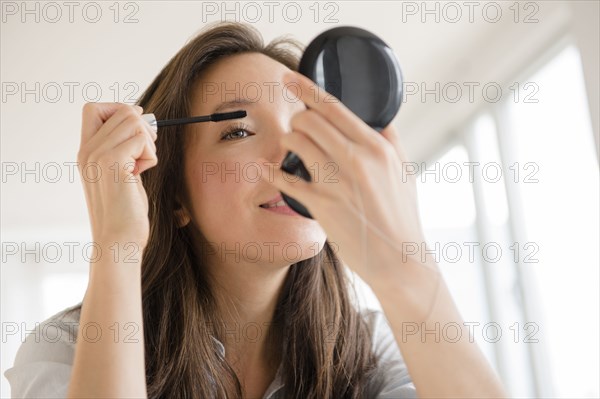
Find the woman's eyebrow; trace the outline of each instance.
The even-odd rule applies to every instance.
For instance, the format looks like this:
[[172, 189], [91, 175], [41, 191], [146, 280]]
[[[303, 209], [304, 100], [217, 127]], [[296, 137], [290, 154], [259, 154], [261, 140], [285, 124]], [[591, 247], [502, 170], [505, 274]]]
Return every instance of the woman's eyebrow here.
[[252, 101], [247, 99], [239, 98], [234, 99], [234, 100], [221, 103], [214, 109], [212, 113], [218, 113], [222, 112], [227, 109], [235, 108], [239, 108], [241, 104], [242, 105], [251, 105], [255, 103], [255, 101]]

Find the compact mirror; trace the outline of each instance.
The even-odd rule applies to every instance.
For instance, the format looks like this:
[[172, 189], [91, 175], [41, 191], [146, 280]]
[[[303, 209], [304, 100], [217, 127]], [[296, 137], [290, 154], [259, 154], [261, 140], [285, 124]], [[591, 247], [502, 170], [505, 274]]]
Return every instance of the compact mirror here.
[[[306, 76], [339, 100], [376, 131], [380, 131], [390, 123], [400, 108], [402, 97], [402, 76], [398, 61], [391, 49], [380, 38], [368, 31], [354, 27], [338, 27], [326, 31], [315, 38], [306, 48], [299, 65], [299, 72]], [[307, 181], [312, 181], [308, 171], [296, 154], [289, 151], [282, 163], [281, 169], [289, 173], [294, 174]], [[283, 200], [294, 210], [305, 217], [312, 218], [307, 209], [296, 200], [282, 193]]]

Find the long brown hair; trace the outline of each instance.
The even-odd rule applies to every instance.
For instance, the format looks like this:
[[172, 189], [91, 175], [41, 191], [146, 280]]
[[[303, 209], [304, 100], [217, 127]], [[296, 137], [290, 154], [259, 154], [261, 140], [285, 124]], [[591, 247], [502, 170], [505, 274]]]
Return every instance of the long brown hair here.
[[[143, 256], [142, 283], [146, 376], [149, 398], [228, 398], [243, 397], [241, 384], [232, 368], [216, 349], [212, 336], [223, 341], [224, 337], [213, 291], [206, 273], [202, 254], [195, 248], [191, 224], [179, 228], [174, 212], [185, 202], [184, 161], [184, 129], [176, 127], [163, 127], [156, 144], [159, 164], [142, 175], [149, 202], [150, 237]], [[324, 249], [314, 257], [293, 264], [290, 268], [277, 304], [272, 327], [277, 330], [282, 350], [279, 358], [283, 360], [282, 374], [286, 398], [359, 398], [365, 396], [376, 366], [376, 360], [371, 348], [371, 338], [365, 322], [352, 304], [346, 272], [327, 241]], [[187, 43], [168, 63], [143, 94], [138, 103], [146, 113], [153, 112], [159, 120], [190, 116], [193, 85], [205, 69], [217, 60], [230, 55], [252, 52], [264, 54], [292, 69], [297, 70], [299, 44], [291, 39], [281, 38], [265, 46], [261, 35], [253, 28], [243, 24], [227, 22], [208, 27]]]

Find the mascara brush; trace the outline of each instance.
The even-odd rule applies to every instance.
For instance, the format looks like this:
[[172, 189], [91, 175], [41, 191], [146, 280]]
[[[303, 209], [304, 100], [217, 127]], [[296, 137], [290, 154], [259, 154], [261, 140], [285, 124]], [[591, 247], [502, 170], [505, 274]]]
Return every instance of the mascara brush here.
[[242, 110], [223, 113], [216, 113], [208, 115], [191, 117], [174, 119], [160, 120], [156, 120], [155, 114], [143, 114], [142, 117], [154, 129], [155, 133], [159, 127], [179, 125], [204, 122], [217, 122], [227, 120], [243, 118], [247, 116], [246, 111]]

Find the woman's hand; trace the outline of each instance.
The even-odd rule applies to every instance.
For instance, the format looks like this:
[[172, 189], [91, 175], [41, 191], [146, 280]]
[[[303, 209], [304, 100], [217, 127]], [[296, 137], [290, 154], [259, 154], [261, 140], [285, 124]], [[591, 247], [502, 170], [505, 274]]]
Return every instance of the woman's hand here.
[[78, 156], [78, 165], [84, 187], [94, 241], [109, 242], [117, 239], [145, 246], [149, 233], [148, 208], [147, 197], [139, 174], [157, 164], [155, 141], [157, 136], [153, 129], [141, 117], [142, 107], [116, 103], [88, 103], [83, 107], [81, 141]]
[[[414, 286], [413, 279], [436, 281], [438, 276], [437, 265], [427, 265], [420, 262], [420, 258], [413, 259], [407, 256], [403, 250], [406, 243], [420, 245], [425, 242], [418, 214], [415, 177], [404, 173], [402, 163], [406, 161], [397, 132], [390, 123], [380, 134], [366, 124], [338, 100], [318, 87], [306, 77], [294, 72], [285, 82], [290, 92], [298, 90], [297, 96], [309, 108], [294, 115], [291, 121], [292, 132], [281, 137], [281, 145], [299, 155], [309, 170], [320, 169], [318, 176], [313, 172], [313, 183], [308, 183], [291, 175], [283, 176], [286, 172], [275, 173], [272, 183], [280, 190], [303, 203], [327, 233], [329, 241], [339, 248], [339, 256], [368, 283], [376, 290], [397, 290], [402, 286]], [[322, 169], [329, 170], [335, 166], [338, 171], [327, 180]], [[430, 296], [434, 291], [435, 285], [427, 284]], [[413, 298], [421, 303], [423, 298]]]

